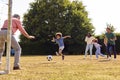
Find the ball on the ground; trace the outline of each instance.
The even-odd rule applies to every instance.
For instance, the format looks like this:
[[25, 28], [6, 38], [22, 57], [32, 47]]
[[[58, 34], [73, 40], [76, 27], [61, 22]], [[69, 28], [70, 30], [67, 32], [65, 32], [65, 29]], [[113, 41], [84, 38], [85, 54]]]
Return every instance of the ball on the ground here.
[[51, 61], [53, 59], [52, 55], [48, 55], [47, 58], [48, 61]]

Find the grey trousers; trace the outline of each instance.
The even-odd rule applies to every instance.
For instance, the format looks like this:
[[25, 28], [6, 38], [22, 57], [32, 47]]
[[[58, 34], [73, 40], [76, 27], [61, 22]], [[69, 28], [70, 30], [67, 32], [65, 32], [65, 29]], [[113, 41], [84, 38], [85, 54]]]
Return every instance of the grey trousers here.
[[[14, 67], [20, 66], [20, 60], [21, 52], [21, 48], [19, 44], [16, 40], [14, 36], [12, 34], [11, 41], [11, 46], [14, 50], [15, 51], [14, 60]], [[0, 33], [0, 62], [1, 60], [1, 59], [5, 49], [5, 43], [7, 39], [7, 30], [1, 30]]]

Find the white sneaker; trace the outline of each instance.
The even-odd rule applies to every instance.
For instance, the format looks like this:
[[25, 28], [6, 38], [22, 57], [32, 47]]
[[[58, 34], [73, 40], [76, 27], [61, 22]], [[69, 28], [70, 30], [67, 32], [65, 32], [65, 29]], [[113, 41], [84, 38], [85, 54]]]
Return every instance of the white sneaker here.
[[105, 55], [104, 58], [108, 59], [107, 55]]
[[82, 58], [84, 59], [88, 58], [86, 57]]
[[98, 60], [98, 58], [95, 59]]
[[111, 60], [113, 58], [109, 57], [108, 60]]
[[59, 56], [58, 52], [56, 52], [56, 55]]
[[113, 59], [116, 61], [116, 58]]

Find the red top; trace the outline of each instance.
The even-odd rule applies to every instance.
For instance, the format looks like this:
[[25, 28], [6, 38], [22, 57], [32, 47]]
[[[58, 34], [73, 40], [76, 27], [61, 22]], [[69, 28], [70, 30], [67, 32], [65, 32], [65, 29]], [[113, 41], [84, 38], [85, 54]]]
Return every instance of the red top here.
[[[18, 30], [24, 35], [28, 34], [27, 33], [21, 24], [20, 20], [16, 18], [12, 18], [12, 34], [13, 34]], [[3, 25], [2, 28], [7, 28], [8, 26], [8, 20], [5, 20]]]

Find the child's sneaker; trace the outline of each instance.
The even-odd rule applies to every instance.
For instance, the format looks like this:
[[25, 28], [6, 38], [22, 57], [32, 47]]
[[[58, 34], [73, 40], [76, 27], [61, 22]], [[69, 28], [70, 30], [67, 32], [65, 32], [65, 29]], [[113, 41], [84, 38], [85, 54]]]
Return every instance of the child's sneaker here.
[[98, 60], [98, 58], [95, 59]]
[[58, 52], [56, 52], [56, 55], [59, 56]]

